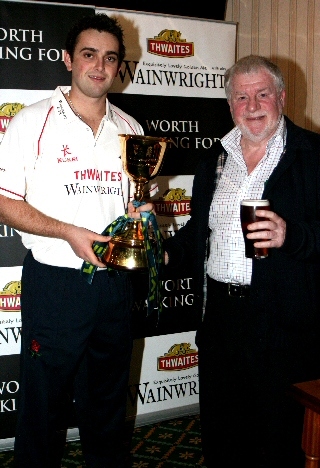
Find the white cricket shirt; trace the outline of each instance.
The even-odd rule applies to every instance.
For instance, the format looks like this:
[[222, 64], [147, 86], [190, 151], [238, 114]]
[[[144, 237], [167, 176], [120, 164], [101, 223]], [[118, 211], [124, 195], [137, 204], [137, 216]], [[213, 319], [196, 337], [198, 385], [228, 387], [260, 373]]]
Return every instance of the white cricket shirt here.
[[[64, 96], [71, 87], [57, 87], [52, 96], [22, 109], [11, 121], [0, 145], [0, 193], [10, 198], [24, 200], [47, 215], [62, 221], [86, 228], [95, 232], [100, 233], [119, 216], [124, 214], [129, 198], [129, 181], [122, 167], [120, 149], [119, 134], [144, 134], [141, 125], [133, 118], [106, 100], [106, 113], [95, 136], [89, 126], [73, 113]], [[68, 243], [64, 240], [33, 235], [21, 232], [22, 242], [27, 249], [31, 249], [35, 259], [46, 264], [80, 269], [84, 260], [76, 256]]]

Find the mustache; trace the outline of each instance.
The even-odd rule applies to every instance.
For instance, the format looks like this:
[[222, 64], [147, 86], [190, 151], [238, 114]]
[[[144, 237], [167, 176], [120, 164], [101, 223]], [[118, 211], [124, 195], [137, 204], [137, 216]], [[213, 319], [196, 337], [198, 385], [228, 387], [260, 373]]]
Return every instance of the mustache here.
[[[265, 111], [256, 111], [258, 112], [254, 113], [247, 112], [243, 114], [238, 118], [247, 119], [258, 119], [258, 118], [267, 116], [269, 114]], [[231, 115], [234, 122], [235, 122], [234, 114], [235, 113], [231, 112]]]
[[249, 119], [247, 118], [252, 119], [268, 116], [266, 112], [258, 112], [256, 113], [247, 113], [242, 116], [246, 119]]

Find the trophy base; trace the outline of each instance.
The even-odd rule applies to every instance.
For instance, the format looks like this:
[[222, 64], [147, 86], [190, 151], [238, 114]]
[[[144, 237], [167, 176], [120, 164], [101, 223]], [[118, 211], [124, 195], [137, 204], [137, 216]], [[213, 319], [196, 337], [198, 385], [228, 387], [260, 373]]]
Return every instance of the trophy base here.
[[114, 236], [109, 242], [109, 244], [102, 261], [108, 266], [115, 269], [137, 271], [146, 271], [148, 268], [148, 264], [147, 255], [144, 244], [144, 237], [142, 231], [142, 222], [135, 220], [128, 224], [123, 232]]

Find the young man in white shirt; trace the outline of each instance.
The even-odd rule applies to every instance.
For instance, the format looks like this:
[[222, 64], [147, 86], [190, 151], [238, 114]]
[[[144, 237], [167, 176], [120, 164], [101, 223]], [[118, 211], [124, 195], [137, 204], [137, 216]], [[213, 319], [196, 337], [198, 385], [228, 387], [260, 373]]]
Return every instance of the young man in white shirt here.
[[[24, 108], [12, 119], [0, 146], [0, 222], [21, 231], [22, 242], [29, 251], [24, 261], [22, 277], [22, 336], [20, 394], [15, 442], [15, 463], [18, 468], [60, 468], [68, 423], [68, 415], [73, 399], [86, 466], [93, 468], [121, 468], [125, 466], [125, 456], [121, 443], [124, 430], [127, 387], [132, 346], [130, 320], [133, 298], [129, 275], [122, 271], [109, 272], [92, 248], [95, 242], [108, 242], [111, 238], [100, 233], [127, 209], [130, 217], [140, 217], [139, 211], [152, 210], [150, 203], [136, 209], [129, 202], [129, 181], [121, 166], [119, 134], [144, 134], [141, 125], [133, 118], [109, 102], [107, 94], [118, 72], [125, 54], [122, 29], [115, 19], [100, 14], [83, 18], [70, 30], [66, 41], [65, 64], [72, 76], [71, 87], [57, 87], [52, 97]], [[80, 273], [84, 261], [97, 268], [90, 285]]]

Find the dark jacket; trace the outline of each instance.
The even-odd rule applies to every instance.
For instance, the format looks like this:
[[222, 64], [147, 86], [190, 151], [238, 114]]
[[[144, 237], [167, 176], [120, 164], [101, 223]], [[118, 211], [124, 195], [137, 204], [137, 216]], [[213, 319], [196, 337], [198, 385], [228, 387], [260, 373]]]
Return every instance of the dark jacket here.
[[[268, 258], [261, 260], [253, 260], [253, 268], [251, 286], [251, 303], [254, 313], [259, 316], [258, 321], [261, 330], [276, 327], [289, 330], [317, 332], [320, 328], [320, 135], [301, 128], [286, 118], [287, 138], [285, 153], [268, 180], [262, 197], [270, 200], [272, 210], [284, 219], [287, 225], [285, 242], [281, 248], [271, 250]], [[224, 149], [219, 141], [212, 151], [201, 160], [197, 168], [193, 184], [190, 220], [174, 236], [164, 241], [164, 249], [169, 253], [169, 266], [177, 267], [188, 257], [192, 257], [194, 268], [193, 278], [196, 303], [200, 308], [202, 303], [204, 268], [209, 230], [208, 225], [209, 210], [215, 188], [215, 172], [218, 156]]]

